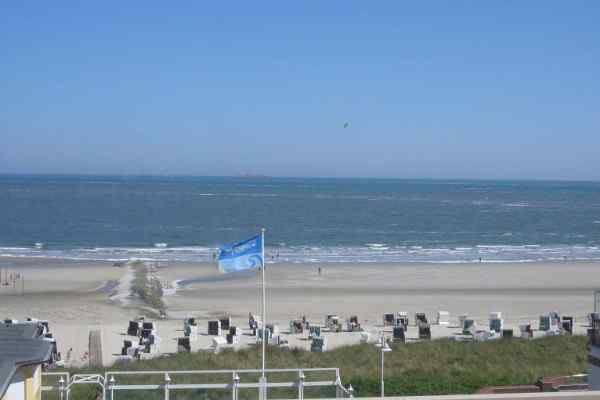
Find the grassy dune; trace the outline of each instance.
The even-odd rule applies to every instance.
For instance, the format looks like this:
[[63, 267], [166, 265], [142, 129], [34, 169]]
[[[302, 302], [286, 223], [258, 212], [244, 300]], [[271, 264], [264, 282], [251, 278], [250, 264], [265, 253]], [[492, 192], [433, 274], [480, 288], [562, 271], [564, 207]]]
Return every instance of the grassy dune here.
[[[516, 339], [481, 343], [454, 342], [447, 340], [439, 340], [408, 345], [393, 345], [393, 352], [386, 354], [385, 365], [386, 395], [413, 395], [472, 393], [485, 386], [516, 384], [531, 384], [541, 376], [565, 375], [585, 372], [587, 364], [586, 338], [582, 336], [569, 337], [551, 337], [529, 341]], [[268, 353], [268, 368], [340, 367], [343, 385], [352, 384], [356, 396], [370, 396], [379, 394], [380, 352], [372, 345], [358, 345], [339, 348], [322, 354], [296, 350], [285, 352], [272, 347]], [[179, 354], [115, 368], [125, 370], [255, 369], [260, 367], [260, 348], [254, 347], [238, 351], [224, 351], [218, 354], [203, 352], [191, 354]], [[230, 398], [230, 393], [189, 391], [176, 393], [176, 399], [190, 398], [213, 399]], [[128, 398], [159, 398], [163, 395], [159, 391], [146, 393], [128, 392]], [[280, 389], [270, 394], [279, 398], [293, 398], [295, 392]], [[311, 389], [305, 394], [315, 396], [319, 394], [333, 396], [334, 390]], [[73, 393], [75, 399], [89, 395], [90, 388], [80, 388]], [[242, 392], [240, 398], [256, 398], [255, 392]], [[142, 380], [129, 379], [128, 384]], [[177, 383], [185, 382], [185, 379], [178, 379]], [[289, 379], [294, 380], [295, 376], [289, 375]]]
[[140, 262], [132, 264], [135, 270], [131, 288], [131, 292], [138, 297], [151, 308], [157, 311], [159, 315], [164, 313], [166, 308], [162, 298], [163, 293], [161, 285], [158, 280], [150, 278], [149, 274], [148, 267]]

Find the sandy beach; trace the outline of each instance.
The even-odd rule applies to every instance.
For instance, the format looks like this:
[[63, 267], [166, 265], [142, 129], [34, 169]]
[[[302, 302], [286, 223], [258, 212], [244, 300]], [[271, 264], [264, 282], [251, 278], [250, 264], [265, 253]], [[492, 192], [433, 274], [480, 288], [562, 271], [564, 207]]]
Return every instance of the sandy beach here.
[[[489, 312], [502, 311], [506, 327], [517, 329], [519, 324], [532, 323], [535, 329], [540, 314], [556, 311], [563, 315], [573, 315], [576, 321], [575, 333], [585, 333], [586, 314], [593, 311], [593, 291], [600, 287], [599, 264], [586, 262], [558, 262], [554, 263], [408, 264], [267, 264], [267, 320], [278, 324], [283, 332], [287, 332], [290, 320], [305, 315], [310, 322], [323, 324], [325, 314], [337, 314], [343, 321], [351, 315], [357, 315], [363, 327], [375, 337], [382, 328], [382, 313], [406, 311], [413, 321], [415, 312], [425, 312], [430, 321], [434, 321], [438, 310], [450, 311], [450, 327], [432, 326], [433, 337], [448, 336], [457, 332], [457, 318], [459, 314], [467, 314], [485, 327]], [[85, 365], [89, 331], [97, 329], [102, 331], [104, 365], [110, 365], [120, 351], [128, 321], [144, 313], [135, 299], [130, 299], [128, 284], [132, 274], [128, 268], [114, 266], [109, 262], [88, 262], [27, 258], [0, 258], [0, 269], [21, 273], [25, 278], [25, 293], [11, 287], [0, 287], [0, 317], [5, 318], [24, 319], [29, 316], [48, 320], [66, 365]], [[257, 273], [221, 276], [213, 264], [171, 263], [160, 267], [155, 275], [163, 281], [183, 283], [176, 292], [164, 297], [167, 307], [167, 319], [157, 321], [158, 332], [162, 339], [161, 353], [174, 353], [177, 347], [176, 338], [183, 335], [183, 318], [191, 316], [199, 318], [201, 337], [191, 345], [193, 350], [209, 349], [213, 338], [206, 335], [207, 320], [226, 314], [232, 315], [234, 325], [247, 329], [247, 313], [260, 314]], [[360, 333], [326, 333], [329, 348], [360, 342]], [[287, 335], [290, 346], [308, 349], [309, 344], [304, 335]], [[239, 346], [254, 342], [253, 336], [243, 336]], [[409, 338], [415, 338], [418, 332], [413, 325], [408, 332]]]

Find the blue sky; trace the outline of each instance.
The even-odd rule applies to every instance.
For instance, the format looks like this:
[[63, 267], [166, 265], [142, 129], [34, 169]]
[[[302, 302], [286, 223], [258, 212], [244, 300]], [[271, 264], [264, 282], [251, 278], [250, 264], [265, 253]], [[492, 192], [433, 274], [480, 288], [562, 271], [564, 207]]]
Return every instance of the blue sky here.
[[279, 176], [454, 178], [600, 179], [600, 1], [506, 1], [496, 2], [462, 1], [401, 2], [397, 1], [215, 2], [3, 2], [0, 6], [0, 173], [180, 174], [189, 175], [234, 175], [247, 172]]

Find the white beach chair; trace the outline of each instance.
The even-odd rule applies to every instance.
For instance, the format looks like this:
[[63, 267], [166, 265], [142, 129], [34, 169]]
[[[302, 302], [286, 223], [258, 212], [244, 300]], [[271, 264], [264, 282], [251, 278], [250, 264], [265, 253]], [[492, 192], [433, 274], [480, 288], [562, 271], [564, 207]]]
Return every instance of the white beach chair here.
[[502, 312], [492, 312], [489, 314], [489, 318], [490, 320], [495, 319], [502, 319]]
[[387, 314], [383, 314], [383, 325], [386, 326], [393, 326], [395, 322], [395, 315], [392, 313], [385, 313]]
[[468, 319], [468, 315], [466, 314], [462, 314], [458, 316], [458, 327], [462, 330], [464, 327], [464, 321]]
[[397, 312], [395, 316], [395, 320], [393, 326], [396, 327], [400, 326], [404, 327], [405, 331], [408, 329], [409, 321], [408, 313], [406, 312]]
[[219, 320], [211, 320], [213, 321], [208, 321], [208, 335], [216, 336], [220, 336], [222, 332], [221, 331], [221, 321]]
[[470, 334], [474, 336], [477, 331], [477, 328], [475, 320], [471, 319], [466, 319], [463, 321], [462, 332], [464, 334]]
[[280, 330], [278, 325], [274, 324], [267, 324], [265, 328], [271, 332], [271, 337], [278, 336], [280, 335]]
[[221, 346], [227, 344], [227, 342], [225, 338], [221, 336], [216, 336], [212, 338], [212, 345], [215, 346]]
[[533, 333], [530, 324], [525, 324], [523, 325], [519, 325], [520, 334], [521, 338], [526, 339], [530, 339], [533, 337]]
[[360, 343], [362, 344], [366, 344], [370, 342], [370, 340], [371, 336], [369, 332], [361, 332], [360, 337]]
[[504, 328], [504, 321], [502, 317], [502, 313], [500, 312], [491, 312], [489, 315], [489, 330], [493, 332], [501, 333]]
[[448, 311], [438, 311], [437, 316], [437, 324], [440, 325], [447, 325], [449, 324], [450, 314]]

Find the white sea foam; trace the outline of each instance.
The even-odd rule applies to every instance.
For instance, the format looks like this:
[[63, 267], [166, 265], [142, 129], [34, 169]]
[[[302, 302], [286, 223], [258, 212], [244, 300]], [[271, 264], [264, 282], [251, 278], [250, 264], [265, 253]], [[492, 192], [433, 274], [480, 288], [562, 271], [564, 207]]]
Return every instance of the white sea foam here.
[[509, 207], [529, 207], [530, 205], [529, 203], [525, 202], [513, 202], [511, 203], [507, 203], [503, 204], [504, 206]]
[[[600, 246], [558, 245], [553, 246], [533, 244], [515, 245], [485, 244], [468, 247], [439, 247], [411, 246], [377, 243], [369, 243], [364, 246], [329, 246], [331, 247], [281, 245], [266, 249], [270, 262], [281, 263], [310, 263], [369, 262], [373, 263], [402, 262], [424, 262], [445, 263], [468, 262], [485, 262], [523, 262], [565, 260], [600, 260]], [[213, 262], [217, 247], [201, 246], [178, 246], [162, 248], [148, 247], [105, 247], [70, 249], [37, 249], [21, 247], [0, 247], [0, 257], [26, 257], [88, 261], [101, 261], [120, 262], [135, 259], [147, 261], [176, 262]]]

